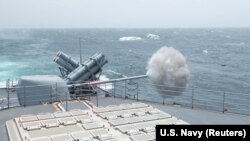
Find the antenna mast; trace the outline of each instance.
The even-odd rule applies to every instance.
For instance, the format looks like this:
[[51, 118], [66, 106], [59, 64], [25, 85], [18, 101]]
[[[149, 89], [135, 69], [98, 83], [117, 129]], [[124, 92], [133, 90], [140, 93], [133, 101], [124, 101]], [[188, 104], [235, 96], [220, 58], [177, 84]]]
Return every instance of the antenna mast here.
[[81, 42], [81, 38], [79, 38], [79, 45], [80, 49], [79, 47], [80, 51], [80, 64], [82, 64], [82, 54], [81, 49], [82, 51]]

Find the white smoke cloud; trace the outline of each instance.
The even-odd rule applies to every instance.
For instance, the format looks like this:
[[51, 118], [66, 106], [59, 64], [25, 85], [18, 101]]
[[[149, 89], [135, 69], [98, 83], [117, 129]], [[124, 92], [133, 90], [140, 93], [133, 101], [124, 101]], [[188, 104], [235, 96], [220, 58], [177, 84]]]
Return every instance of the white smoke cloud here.
[[155, 85], [157, 90], [161, 93], [163, 97], [173, 95], [180, 95], [187, 85], [189, 76], [189, 71], [187, 63], [185, 58], [182, 54], [182, 53], [172, 47], [162, 47], [155, 53], [152, 56], [148, 63], [147, 70], [147, 75], [148, 75], [151, 82]]

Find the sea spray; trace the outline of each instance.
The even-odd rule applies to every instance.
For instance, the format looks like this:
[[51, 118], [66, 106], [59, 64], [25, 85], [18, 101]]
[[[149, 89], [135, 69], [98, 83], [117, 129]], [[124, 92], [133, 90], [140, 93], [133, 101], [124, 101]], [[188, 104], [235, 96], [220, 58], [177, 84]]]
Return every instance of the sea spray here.
[[157, 52], [153, 54], [148, 63], [147, 70], [147, 75], [149, 76], [149, 80], [153, 83], [157, 90], [163, 97], [167, 96], [176, 95], [180, 95], [187, 85], [189, 76], [189, 71], [187, 63], [185, 58], [182, 54], [182, 53], [172, 47], [161, 47]]

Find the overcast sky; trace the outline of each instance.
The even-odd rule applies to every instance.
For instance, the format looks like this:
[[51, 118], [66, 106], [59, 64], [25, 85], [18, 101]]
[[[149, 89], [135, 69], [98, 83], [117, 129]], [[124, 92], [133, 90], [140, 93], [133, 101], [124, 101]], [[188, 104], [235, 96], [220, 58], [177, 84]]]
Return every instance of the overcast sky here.
[[150, 28], [193, 27], [250, 27], [250, 0], [0, 0], [0, 28], [89, 28], [87, 27], [96, 28], [146, 28]]

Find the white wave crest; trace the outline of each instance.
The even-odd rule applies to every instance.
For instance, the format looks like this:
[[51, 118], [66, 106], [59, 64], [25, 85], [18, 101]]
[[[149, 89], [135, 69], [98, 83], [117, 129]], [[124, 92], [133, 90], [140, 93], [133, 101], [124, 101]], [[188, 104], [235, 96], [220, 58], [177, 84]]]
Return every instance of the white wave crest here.
[[[11, 81], [9, 81], [9, 86], [13, 86], [11, 85], [16, 86], [18, 85], [18, 80], [14, 79], [11, 79]], [[6, 88], [6, 87], [7, 83], [6, 85], [7, 81], [8, 80], [0, 80], [0, 88]]]
[[[10, 70], [14, 68], [15, 69], [19, 68], [23, 68], [27, 67], [27, 65], [20, 63], [15, 62], [11, 62], [5, 61], [7, 62], [2, 62], [0, 66], [0, 69], [5, 70]], [[0, 73], [0, 77], [1, 75], [3, 73]]]
[[127, 37], [122, 37], [118, 40], [121, 41], [135, 41], [142, 40], [142, 38], [141, 37], [133, 36], [125, 36]]
[[203, 50], [203, 51], [204, 54], [208, 54], [208, 51], [207, 50]]
[[6, 81], [0, 81], [0, 88], [6, 88]]
[[126, 77], [126, 76], [120, 73], [109, 69], [109, 70], [106, 71], [106, 75], [111, 78], [113, 79], [117, 78], [121, 78]]
[[[112, 83], [104, 83], [106, 84], [101, 84], [99, 87], [107, 91], [108, 91], [113, 89], [113, 87]], [[102, 81], [111, 80], [105, 75], [101, 75], [100, 77], [100, 81]]]
[[147, 38], [150, 39], [155, 40], [159, 40], [160, 38], [160, 36], [159, 35], [151, 34], [151, 33], [147, 35]]

